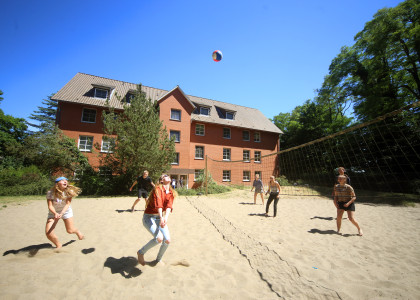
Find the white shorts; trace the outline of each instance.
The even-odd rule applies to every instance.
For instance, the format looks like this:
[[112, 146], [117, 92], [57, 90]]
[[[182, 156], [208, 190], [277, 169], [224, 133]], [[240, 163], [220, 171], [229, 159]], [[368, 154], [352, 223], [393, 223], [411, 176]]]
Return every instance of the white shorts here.
[[[73, 217], [73, 212], [71, 207], [68, 207], [67, 211], [66, 211], [62, 217], [62, 219], [67, 219]], [[54, 218], [54, 216], [50, 211], [48, 214], [48, 219], [53, 218]], [[60, 213], [59, 211], [58, 213]]]

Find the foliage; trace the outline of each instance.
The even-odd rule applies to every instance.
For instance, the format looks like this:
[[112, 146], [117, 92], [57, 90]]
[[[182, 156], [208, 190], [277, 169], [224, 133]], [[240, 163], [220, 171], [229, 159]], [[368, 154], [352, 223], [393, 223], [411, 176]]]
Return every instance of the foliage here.
[[126, 174], [118, 175], [113, 175], [109, 174], [105, 175], [95, 171], [89, 166], [83, 170], [82, 174], [76, 176], [78, 180], [77, 184], [82, 190], [83, 195], [121, 195], [128, 194], [129, 186], [131, 183], [131, 179]]
[[53, 186], [51, 179], [35, 166], [28, 166], [30, 167], [17, 168], [19, 169], [11, 168], [5, 168], [0, 171], [0, 196], [11, 195], [36, 195], [45, 194], [47, 190]]
[[45, 106], [38, 106], [38, 110], [32, 113], [28, 118], [37, 122], [37, 124], [28, 122], [28, 126], [29, 125], [36, 128], [41, 132], [49, 131], [55, 126], [58, 104], [56, 100], [51, 99], [53, 95], [48, 96], [48, 99], [43, 99], [42, 104]]
[[145, 93], [141, 89], [141, 85], [139, 85], [135, 96], [131, 99], [131, 103], [124, 103], [124, 111], [120, 113], [116, 112], [113, 108], [109, 107], [109, 112], [103, 114], [104, 130], [108, 139], [116, 141], [112, 144], [110, 152], [101, 157], [102, 165], [110, 168], [113, 174], [127, 174], [129, 178], [134, 178], [147, 168], [150, 173], [154, 181], [164, 172], [170, 169], [175, 153], [174, 141], [169, 139], [168, 132], [159, 118], [159, 114], [156, 106], [150, 99], [146, 99]]
[[338, 100], [341, 104], [351, 102], [354, 106], [354, 112], [360, 121], [366, 121], [395, 110], [413, 102], [420, 100], [420, 75], [419, 71], [420, 55], [420, 2], [416, 0], [406, 0], [394, 8], [385, 8], [378, 11], [372, 21], [366, 23], [364, 29], [355, 36], [355, 44], [351, 47], [343, 47], [340, 54], [331, 62], [329, 73], [324, 82], [321, 93], [325, 99]]

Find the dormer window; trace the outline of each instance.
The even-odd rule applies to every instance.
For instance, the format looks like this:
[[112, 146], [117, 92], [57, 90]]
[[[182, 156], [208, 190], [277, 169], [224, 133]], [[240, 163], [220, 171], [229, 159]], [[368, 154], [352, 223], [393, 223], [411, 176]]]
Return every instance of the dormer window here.
[[126, 103], [131, 103], [131, 102], [135, 97], [135, 95], [131, 93], [127, 93], [126, 97], [125, 101], [126, 99]]
[[226, 119], [233, 120], [234, 120], [234, 113], [232, 112], [226, 111]]
[[200, 107], [199, 110], [199, 114], [202, 115], [207, 115], [207, 117], [210, 113], [210, 108], [206, 107]]
[[109, 97], [108, 96], [109, 90], [101, 88], [95, 87], [94, 92], [94, 97], [97, 98], [105, 99]]

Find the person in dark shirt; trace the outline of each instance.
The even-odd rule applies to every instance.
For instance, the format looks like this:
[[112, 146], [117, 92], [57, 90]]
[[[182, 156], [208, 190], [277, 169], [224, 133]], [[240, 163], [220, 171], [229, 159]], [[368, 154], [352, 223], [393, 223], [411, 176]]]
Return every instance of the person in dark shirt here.
[[132, 191], [133, 188], [137, 183], [138, 187], [138, 197], [133, 204], [131, 210], [131, 212], [133, 212], [136, 204], [143, 198], [146, 200], [148, 197], [149, 193], [155, 186], [152, 181], [152, 180], [149, 176], [148, 177], [149, 173], [146, 169], [141, 177], [140, 174], [137, 179], [132, 185], [129, 190]]

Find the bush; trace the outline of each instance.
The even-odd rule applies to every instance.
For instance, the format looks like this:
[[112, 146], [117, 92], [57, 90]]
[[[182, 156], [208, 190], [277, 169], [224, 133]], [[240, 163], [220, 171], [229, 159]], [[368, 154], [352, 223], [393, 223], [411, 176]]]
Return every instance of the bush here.
[[7, 196], [30, 195], [40, 195], [45, 194], [54, 184], [47, 174], [43, 174], [36, 166], [32, 165], [31, 166], [18, 168], [17, 169], [7, 168], [0, 170], [0, 196]]

